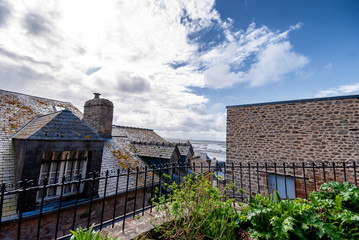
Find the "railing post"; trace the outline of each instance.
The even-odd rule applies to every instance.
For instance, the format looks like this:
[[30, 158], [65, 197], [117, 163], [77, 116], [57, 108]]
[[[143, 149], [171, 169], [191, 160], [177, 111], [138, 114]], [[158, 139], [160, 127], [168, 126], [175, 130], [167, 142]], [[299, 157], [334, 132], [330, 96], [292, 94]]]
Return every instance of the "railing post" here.
[[138, 179], [139, 171], [139, 167], [136, 167], [136, 174], [135, 189], [134, 204], [133, 219], [134, 219], [136, 212], [137, 195], [137, 191]]
[[333, 172], [334, 177], [334, 181], [336, 181], [336, 173], [335, 166], [335, 162], [332, 162]]
[[302, 162], [303, 177], [304, 182], [305, 194], [305, 199], [307, 199], [307, 191], [306, 182], [305, 167], [304, 162]]
[[275, 191], [278, 191], [278, 187], [277, 176], [277, 164], [278, 163], [274, 162], [275, 177]]
[[1, 231], [2, 222], [3, 206], [4, 200], [4, 196], [6, 189], [6, 185], [7, 184], [3, 183], [1, 185], [1, 191], [0, 206], [0, 233]]
[[[145, 200], [147, 184], [147, 165], [146, 165], [144, 170], [145, 174], [144, 179], [144, 186], [143, 195], [142, 210], [142, 216], [144, 216]], [[172, 182], [173, 180], [173, 172], [172, 173]], [[173, 169], [171, 170], [173, 171]]]
[[116, 215], [117, 204], [118, 192], [119, 183], [120, 169], [117, 169], [116, 184], [116, 189], [114, 203], [113, 219], [112, 222], [112, 228], [114, 228], [115, 221]]
[[27, 186], [27, 180], [26, 178], [23, 182], [23, 189], [22, 194], [21, 203], [19, 211], [18, 227], [17, 236], [17, 240], [20, 240], [21, 232], [22, 215], [23, 213], [24, 204], [27, 188], [26, 190]]
[[155, 166], [152, 166], [152, 178], [151, 193], [151, 202], [150, 213], [152, 213], [153, 204], [153, 200], [154, 186], [155, 170]]
[[251, 182], [251, 166], [249, 161], [248, 164], [248, 169], [249, 183], [249, 197], [253, 196], [252, 195]]
[[266, 181], [266, 185], [268, 193], [268, 195], [272, 193], [268, 192], [270, 191], [269, 186], [269, 181], [268, 170], [268, 166], [266, 161], [265, 163], [265, 169]]
[[125, 225], [126, 214], [127, 202], [128, 194], [129, 182], [130, 168], [128, 168], [127, 171], [127, 179], [126, 186], [125, 201], [124, 210], [123, 219], [123, 223], [122, 230], [124, 233]]
[[293, 172], [294, 184], [294, 188], [295, 192], [294, 190], [295, 195], [295, 199], [297, 197], [297, 193], [296, 182], [296, 169], [295, 164], [296, 163], [292, 162]]
[[103, 222], [104, 217], [105, 205], [106, 198], [107, 188], [108, 181], [109, 171], [107, 170], [105, 174], [105, 181], [104, 192], [103, 201], [101, 215], [100, 230], [101, 232], [102, 228]]
[[216, 172], [217, 172], [216, 176], [217, 188], [219, 188], [219, 184], [218, 180], [219, 168], [218, 170], [219, 166], [218, 162], [216, 162]]
[[326, 163], [322, 162], [323, 176], [324, 184], [326, 181], [326, 175], [325, 170], [326, 172], [325, 168], [325, 164]]
[[314, 190], [317, 191], [316, 184], [316, 180], [315, 169], [315, 165], [313, 161], [312, 163], [313, 176], [314, 180], [313, 178], [314, 186]]
[[260, 163], [256, 162], [256, 168], [257, 180], [257, 184], [258, 194], [260, 194], [260, 187], [259, 172], [259, 164]]
[[45, 177], [43, 184], [41, 200], [40, 207], [39, 216], [37, 232], [37, 236], [36, 239], [38, 240], [40, 237], [41, 226], [42, 214], [44, 202], [44, 200], [46, 193], [46, 189], [47, 191], [46, 187], [48, 183], [48, 179], [49, 178]]
[[344, 177], [344, 181], [347, 181], [346, 174], [346, 166], [344, 160], [343, 162], [343, 167]]
[[91, 195], [90, 202], [88, 215], [87, 228], [88, 229], [90, 225], [91, 215], [92, 209], [93, 199], [95, 186], [96, 174], [97, 173], [93, 173], [92, 178], [91, 193]]
[[76, 195], [75, 206], [73, 218], [72, 230], [75, 230], [76, 219], [77, 211], [78, 204], [80, 191], [81, 186], [82, 174], [79, 174], [78, 177], [77, 190]]
[[357, 181], [356, 168], [356, 163], [354, 160], [353, 164], [354, 174], [354, 178], [355, 184], [357, 187]]
[[287, 187], [287, 181], [286, 170], [286, 166], [285, 162], [283, 162], [283, 166], [284, 176], [285, 190], [285, 198], [287, 199], [288, 198]]
[[231, 165], [231, 169], [233, 185], [234, 185], [232, 188], [233, 199], [235, 199], [236, 201], [235, 194], [235, 186], [234, 171], [234, 164], [232, 160]]
[[58, 230], [60, 217], [62, 201], [63, 195], [63, 187], [64, 189], [65, 179], [67, 177], [63, 176], [61, 180], [60, 198], [59, 200], [58, 209], [56, 224], [55, 235], [55, 239], [57, 239]]
[[[240, 184], [242, 191], [243, 189], [243, 175], [242, 162], [240, 162]], [[241, 190], [241, 200], [243, 203], [244, 199], [243, 190], [242, 192]]]

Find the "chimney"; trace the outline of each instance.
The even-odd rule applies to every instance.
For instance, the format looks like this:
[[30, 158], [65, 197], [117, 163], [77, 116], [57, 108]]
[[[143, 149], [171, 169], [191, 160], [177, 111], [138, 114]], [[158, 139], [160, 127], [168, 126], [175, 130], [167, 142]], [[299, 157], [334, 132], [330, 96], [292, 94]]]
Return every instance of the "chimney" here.
[[88, 124], [94, 129], [98, 131], [98, 134], [104, 138], [111, 138], [112, 131], [113, 109], [114, 107], [112, 102], [106, 99], [100, 97], [101, 93], [94, 93], [94, 99], [89, 100], [85, 103], [84, 107], [84, 111], [83, 120]]

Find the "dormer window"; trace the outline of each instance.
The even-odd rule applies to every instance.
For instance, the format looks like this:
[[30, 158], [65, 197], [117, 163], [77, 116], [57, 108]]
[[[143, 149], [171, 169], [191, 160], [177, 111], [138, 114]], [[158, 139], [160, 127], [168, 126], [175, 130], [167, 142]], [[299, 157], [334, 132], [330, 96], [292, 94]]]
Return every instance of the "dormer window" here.
[[[42, 161], [39, 179], [42, 180], [48, 178], [48, 184], [60, 184], [64, 175], [65, 177], [65, 184], [63, 189], [63, 196], [68, 196], [76, 194], [79, 190], [80, 194], [83, 190], [84, 184], [82, 184], [78, 190], [78, 183], [66, 184], [67, 183], [76, 181], [80, 175], [80, 173], [83, 177], [86, 173], [87, 162], [88, 156], [88, 151], [63, 151], [61, 152], [43, 152], [42, 157]], [[46, 189], [44, 199], [47, 200], [55, 199], [59, 197], [61, 193], [61, 186], [54, 186]], [[40, 190], [37, 195], [37, 201], [41, 201], [43, 192], [43, 190]]]

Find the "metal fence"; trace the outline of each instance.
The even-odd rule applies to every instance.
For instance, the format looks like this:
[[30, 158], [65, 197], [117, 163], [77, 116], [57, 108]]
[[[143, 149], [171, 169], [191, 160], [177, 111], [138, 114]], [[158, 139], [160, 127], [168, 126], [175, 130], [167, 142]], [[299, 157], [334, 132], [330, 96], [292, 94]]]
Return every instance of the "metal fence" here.
[[[242, 162], [237, 164], [232, 163], [227, 165], [223, 163], [214, 165], [206, 164], [182, 164], [162, 165], [140, 168], [110, 171], [102, 173], [91, 173], [85, 176], [79, 175], [69, 177], [65, 175], [55, 179], [47, 178], [35, 181], [31, 180], [26, 180], [13, 184], [2, 183], [0, 199], [0, 239], [69, 239], [69, 230], [74, 229], [79, 226], [88, 227], [93, 224], [98, 229], [109, 226], [114, 227], [115, 223], [122, 221], [122, 231], [125, 227], [126, 218], [142, 214], [147, 210], [152, 211], [153, 205], [152, 199], [155, 194], [170, 194], [170, 190], [164, 187], [164, 183], [183, 183], [183, 178], [188, 174], [192, 174], [213, 176], [213, 182], [221, 191], [226, 198], [234, 198], [239, 201], [245, 202], [251, 196], [258, 194], [268, 194], [277, 190], [282, 198], [307, 198], [311, 191], [318, 190], [322, 183], [332, 181], [348, 181], [352, 184], [357, 185], [357, 162], [297, 163]], [[16, 204], [16, 218], [6, 218], [6, 204], [8, 199], [13, 199], [12, 204]], [[236, 186], [228, 190], [224, 189], [227, 184], [233, 184]], [[69, 186], [76, 190], [70, 193], [66, 192]], [[57, 195], [48, 196], [48, 192], [57, 193]], [[114, 184], [110, 193], [110, 181]], [[156, 192], [154, 188], [158, 188], [161, 190]], [[162, 177], [166, 173], [169, 177]], [[57, 189], [52, 192], [48, 189]], [[30, 204], [32, 201], [35, 205]]]

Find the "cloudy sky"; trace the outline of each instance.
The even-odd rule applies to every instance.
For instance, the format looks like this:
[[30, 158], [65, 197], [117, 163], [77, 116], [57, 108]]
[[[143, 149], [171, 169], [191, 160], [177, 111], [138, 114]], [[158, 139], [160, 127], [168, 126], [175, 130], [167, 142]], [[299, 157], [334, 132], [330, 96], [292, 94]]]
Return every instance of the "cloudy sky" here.
[[0, 89], [69, 101], [82, 110], [84, 102], [93, 97], [92, 92], [100, 92], [104, 98], [112, 100], [115, 105], [115, 124], [152, 128], [165, 137], [196, 139], [225, 140], [226, 111], [225, 106], [252, 103], [340, 95], [359, 94], [359, 1], [353, 0], [340, 1], [324, 0], [313, 1], [273, 0], [99, 0], [49, 0], [43, 1], [0, 0]]

